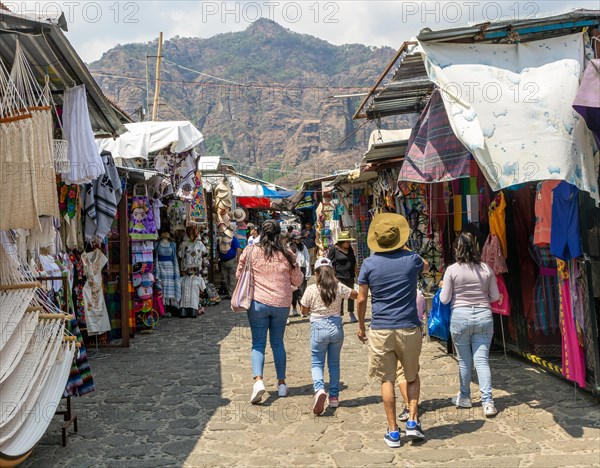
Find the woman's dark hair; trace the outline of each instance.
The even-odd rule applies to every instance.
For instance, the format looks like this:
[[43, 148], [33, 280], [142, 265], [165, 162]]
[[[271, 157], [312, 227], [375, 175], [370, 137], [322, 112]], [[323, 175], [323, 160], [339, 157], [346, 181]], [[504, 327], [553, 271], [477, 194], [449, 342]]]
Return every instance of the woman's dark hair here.
[[323, 266], [315, 270], [316, 276], [316, 283], [320, 293], [321, 298], [326, 307], [328, 307], [336, 300], [338, 288], [338, 281], [335, 275], [335, 272], [333, 268], [327, 266]]
[[265, 255], [268, 260], [272, 259], [276, 252], [282, 253], [293, 268], [296, 263], [295, 255], [286, 247], [281, 238], [281, 229], [279, 223], [274, 220], [267, 220], [262, 224], [260, 241], [259, 245], [263, 248]]
[[470, 233], [462, 232], [455, 242], [455, 260], [459, 263], [470, 263], [479, 265], [481, 262], [481, 256], [474, 236]]

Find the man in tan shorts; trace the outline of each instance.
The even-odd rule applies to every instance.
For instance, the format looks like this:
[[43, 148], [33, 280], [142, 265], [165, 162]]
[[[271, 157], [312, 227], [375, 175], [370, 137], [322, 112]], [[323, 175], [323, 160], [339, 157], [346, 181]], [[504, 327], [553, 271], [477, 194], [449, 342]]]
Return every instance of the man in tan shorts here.
[[[388, 426], [384, 440], [389, 447], [395, 448], [401, 446], [400, 433], [396, 419], [395, 383], [399, 374], [404, 373], [409, 407], [409, 416], [406, 426], [406, 439], [411, 440], [424, 438], [417, 412], [420, 389], [419, 372], [419, 361], [422, 344], [421, 323], [419, 319], [416, 302], [417, 280], [419, 272], [428, 270], [428, 264], [418, 255], [405, 248], [410, 232], [406, 219], [400, 215], [387, 213], [376, 215], [370, 226], [368, 236], [368, 246], [374, 254], [364, 260], [359, 276], [358, 316], [359, 328], [357, 335], [361, 341], [368, 342], [369, 356], [369, 376], [381, 382], [381, 390]], [[365, 327], [365, 318], [369, 289], [372, 297], [372, 318], [368, 338]]]

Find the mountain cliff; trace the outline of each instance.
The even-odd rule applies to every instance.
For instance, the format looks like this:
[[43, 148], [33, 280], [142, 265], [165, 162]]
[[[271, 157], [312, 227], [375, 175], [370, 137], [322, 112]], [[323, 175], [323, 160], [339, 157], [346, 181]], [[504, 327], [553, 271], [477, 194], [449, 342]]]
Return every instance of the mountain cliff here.
[[[206, 139], [204, 154], [225, 156], [244, 173], [293, 187], [303, 180], [328, 174], [337, 169], [353, 168], [366, 150], [369, 134], [376, 125], [351, 119], [362, 97], [329, 98], [334, 95], [345, 95], [367, 92], [396, 51], [388, 47], [375, 48], [357, 44], [337, 46], [312, 36], [293, 32], [268, 19], [259, 19], [242, 32], [220, 34], [207, 39], [176, 37], [163, 43], [159, 120], [189, 120], [201, 130]], [[117, 45], [89, 66], [103, 90], [130, 114], [139, 116], [139, 109], [144, 107], [151, 116], [157, 41], [149, 43]], [[397, 119], [385, 122], [391, 127], [402, 127], [405, 123]]]

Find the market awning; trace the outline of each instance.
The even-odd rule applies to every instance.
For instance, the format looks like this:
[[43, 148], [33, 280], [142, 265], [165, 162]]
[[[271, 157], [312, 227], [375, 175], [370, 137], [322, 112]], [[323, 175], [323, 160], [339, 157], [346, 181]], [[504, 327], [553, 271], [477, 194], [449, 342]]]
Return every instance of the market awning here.
[[147, 159], [149, 154], [167, 148], [174, 153], [180, 153], [190, 150], [200, 144], [205, 139], [200, 131], [188, 121], [170, 121], [160, 122], [148, 121], [144, 122], [126, 124], [127, 133], [115, 139], [107, 138], [97, 140], [97, 144], [100, 149], [110, 151], [114, 158], [120, 158], [124, 159], [139, 158]]
[[60, 104], [63, 90], [77, 85], [84, 84], [87, 92], [89, 113], [93, 131], [98, 136], [118, 136], [126, 131], [113, 107], [91, 75], [87, 67], [63, 33], [67, 28], [67, 22], [63, 14], [57, 15], [47, 14], [40, 16], [13, 13], [6, 11], [0, 11], [0, 59], [9, 64], [13, 64], [17, 38], [20, 43], [30, 64], [38, 82], [43, 86], [46, 73], [49, 77], [51, 91], [56, 102]]
[[261, 197], [236, 197], [236, 204], [244, 208], [259, 209], [269, 209], [271, 206], [271, 202], [269, 198]]
[[365, 153], [362, 163], [370, 163], [383, 160], [395, 158], [403, 158], [406, 152], [408, 141], [411, 135], [412, 129], [401, 129], [397, 130], [376, 130], [372, 132], [369, 141], [369, 150]]

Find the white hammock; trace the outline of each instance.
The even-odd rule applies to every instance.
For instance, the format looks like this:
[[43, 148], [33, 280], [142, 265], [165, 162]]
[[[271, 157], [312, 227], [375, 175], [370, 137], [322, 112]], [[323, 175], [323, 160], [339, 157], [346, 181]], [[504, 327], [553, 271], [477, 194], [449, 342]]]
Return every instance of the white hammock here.
[[36, 163], [31, 159], [32, 149], [33, 120], [24, 101], [19, 94], [2, 61], [0, 61], [0, 179], [2, 183], [0, 187], [0, 230], [16, 229], [20, 228], [29, 229], [40, 229], [35, 186], [36, 180]]
[[20, 264], [16, 247], [12, 245], [6, 233], [0, 233], [0, 351], [4, 348], [5, 343], [10, 339], [35, 294], [37, 284], [34, 280], [30, 271]]
[[0, 351], [0, 384], [2, 384], [15, 369], [21, 360], [36, 329], [39, 322], [38, 318], [39, 314], [36, 312], [27, 314], [19, 323], [11, 337]]
[[0, 445], [0, 455], [15, 457], [25, 454], [30, 451], [41, 438], [46, 431], [57, 408], [67, 383], [73, 358], [76, 350], [74, 343], [68, 344], [62, 343], [59, 355], [59, 362], [54, 365], [46, 382], [41, 391], [34, 408], [27, 416], [22, 425], [10, 439]]
[[48, 79], [44, 88], [39, 85], [25, 55], [18, 39], [17, 38], [14, 60], [10, 75], [12, 81], [17, 92], [25, 103], [27, 109], [31, 114], [33, 131], [29, 136], [32, 140], [31, 152], [30, 157], [39, 176], [33, 186], [34, 196], [37, 201], [37, 216], [47, 215], [60, 218], [56, 182], [56, 174], [53, 159], [53, 125], [51, 101], [51, 96]]
[[16, 416], [29, 395], [37, 384], [40, 376], [48, 366], [52, 365], [56, 358], [56, 354], [60, 348], [62, 341], [64, 320], [42, 320], [36, 330], [35, 335], [31, 341], [25, 354], [22, 358], [17, 368], [0, 386], [0, 432]]

